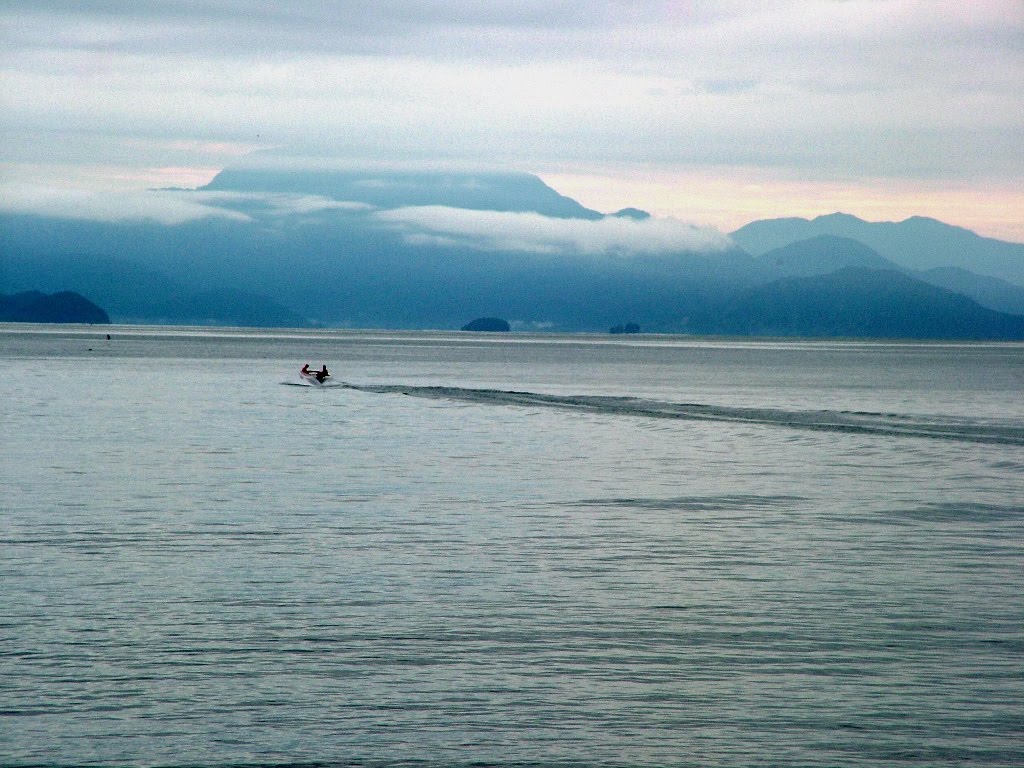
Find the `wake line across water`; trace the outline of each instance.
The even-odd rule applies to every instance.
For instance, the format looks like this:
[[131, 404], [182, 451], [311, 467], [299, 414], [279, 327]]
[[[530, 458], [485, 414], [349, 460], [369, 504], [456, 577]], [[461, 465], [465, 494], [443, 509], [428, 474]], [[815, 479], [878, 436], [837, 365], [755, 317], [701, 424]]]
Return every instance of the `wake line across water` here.
[[377, 394], [400, 394], [418, 397], [495, 405], [554, 408], [612, 415], [624, 415], [679, 420], [724, 422], [783, 427], [806, 430], [887, 436], [927, 438], [976, 443], [1024, 446], [1024, 425], [981, 423], [968, 419], [931, 417], [878, 413], [823, 410], [799, 411], [758, 407], [740, 407], [687, 403], [676, 403], [618, 396], [576, 395], [555, 395], [538, 393], [439, 386], [382, 385], [341, 383], [342, 388]]

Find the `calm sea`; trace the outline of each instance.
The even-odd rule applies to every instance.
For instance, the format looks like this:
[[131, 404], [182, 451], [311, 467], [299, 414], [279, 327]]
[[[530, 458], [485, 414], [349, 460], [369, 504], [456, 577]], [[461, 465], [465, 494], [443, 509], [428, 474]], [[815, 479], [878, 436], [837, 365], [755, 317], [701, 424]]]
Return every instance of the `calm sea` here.
[[[52, 327], [7, 325], [0, 335], [0, 765], [710, 766], [1022, 766], [1024, 749], [1024, 345], [761, 341], [688, 338]], [[329, 365], [338, 387], [295, 386], [301, 363]]]

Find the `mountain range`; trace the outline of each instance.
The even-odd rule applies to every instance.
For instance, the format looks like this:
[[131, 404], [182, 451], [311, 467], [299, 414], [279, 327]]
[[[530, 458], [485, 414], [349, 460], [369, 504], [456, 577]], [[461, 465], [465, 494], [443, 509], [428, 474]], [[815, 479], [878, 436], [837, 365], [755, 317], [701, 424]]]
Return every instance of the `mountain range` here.
[[849, 238], [860, 242], [906, 269], [923, 270], [946, 267], [956, 267], [1018, 283], [1024, 281], [1024, 244], [1010, 243], [980, 236], [969, 230], [943, 223], [931, 218], [916, 216], [900, 222], [867, 222], [849, 214], [835, 213], [810, 220], [799, 218], [786, 218], [755, 221], [732, 233], [733, 240], [742, 248], [756, 257], [776, 248], [820, 235], [829, 235]]
[[0, 214], [0, 293], [76, 291], [104, 308], [115, 322], [458, 329], [477, 316], [507, 318], [515, 329], [602, 331], [629, 323], [651, 332], [938, 338], [1024, 338], [1024, 245], [983, 238], [965, 229], [918, 217], [895, 223], [871, 223], [846, 214], [756, 221], [727, 236], [655, 217], [632, 207], [606, 216], [558, 193], [536, 176], [519, 173], [337, 171], [238, 168], [223, 170], [208, 185], [194, 190], [154, 190], [152, 215], [131, 217], [113, 208], [105, 217], [48, 216], [7, 212]]

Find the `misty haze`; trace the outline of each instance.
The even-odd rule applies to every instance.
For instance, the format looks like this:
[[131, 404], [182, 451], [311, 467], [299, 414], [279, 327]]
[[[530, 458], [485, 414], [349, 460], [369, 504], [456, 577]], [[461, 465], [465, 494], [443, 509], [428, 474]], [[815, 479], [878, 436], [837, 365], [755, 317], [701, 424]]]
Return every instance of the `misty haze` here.
[[1024, 8], [1018, 0], [769, 0], [760, 3], [652, 2], [202, 0], [6, 0], [0, 21], [0, 766], [222, 768], [907, 767], [1024, 765], [1024, 94]]

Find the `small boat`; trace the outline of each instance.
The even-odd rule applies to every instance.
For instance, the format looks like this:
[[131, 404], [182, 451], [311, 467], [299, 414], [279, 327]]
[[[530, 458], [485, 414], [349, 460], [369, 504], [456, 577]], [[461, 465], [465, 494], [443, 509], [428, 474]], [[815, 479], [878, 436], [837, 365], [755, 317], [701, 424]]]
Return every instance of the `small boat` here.
[[321, 371], [313, 371], [309, 370], [308, 363], [302, 367], [299, 374], [302, 381], [315, 386], [321, 386], [325, 385], [330, 377], [330, 375], [325, 364]]

